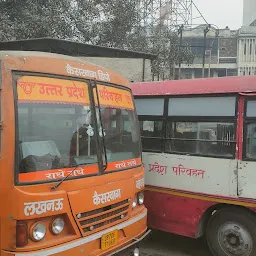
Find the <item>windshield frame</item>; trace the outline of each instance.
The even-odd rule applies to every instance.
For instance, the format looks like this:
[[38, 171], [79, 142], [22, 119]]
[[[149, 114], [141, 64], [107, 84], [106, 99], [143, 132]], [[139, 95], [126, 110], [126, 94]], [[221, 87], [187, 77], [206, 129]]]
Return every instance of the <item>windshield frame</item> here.
[[[130, 93], [132, 101], [134, 108], [133, 112], [134, 112], [136, 119], [136, 124], [137, 124], [139, 140], [138, 139], [139, 146], [139, 150], [140, 154], [138, 158], [140, 158], [141, 162], [138, 164], [134, 166], [129, 167], [121, 168], [117, 170], [111, 170], [103, 171], [102, 170], [101, 175], [104, 175], [112, 173], [116, 173], [121, 171], [125, 171], [131, 169], [140, 167], [143, 165], [142, 160], [142, 146], [140, 130], [138, 114], [137, 113], [135, 102], [132, 92], [131, 88], [116, 84], [106, 83], [108, 82], [99, 81], [95, 80], [93, 85], [95, 90], [97, 91], [97, 94], [99, 94], [99, 91], [97, 85], [100, 85], [107, 86], [128, 91]], [[99, 137], [99, 133], [97, 131], [97, 134], [101, 142], [101, 150], [104, 145], [102, 145], [102, 141], [104, 141], [104, 137], [102, 138]], [[96, 111], [97, 107], [95, 104], [95, 109]], [[95, 119], [97, 122], [97, 118], [95, 115]], [[102, 152], [101, 156], [103, 157], [104, 155]], [[101, 118], [102, 120], [102, 115]]]
[[[19, 149], [19, 133], [18, 110], [18, 96], [17, 83], [19, 78], [23, 76], [30, 76], [52, 78], [82, 82], [87, 84], [90, 102], [90, 106], [92, 110], [93, 120], [93, 125], [95, 125], [96, 133], [96, 143], [99, 150], [97, 150], [98, 164], [98, 171], [93, 174], [86, 174], [82, 176], [73, 177], [75, 176], [68, 177], [65, 181], [81, 179], [95, 176], [104, 175], [116, 172], [124, 171], [130, 169], [136, 168], [143, 165], [140, 162], [138, 165], [124, 168], [116, 170], [112, 170], [105, 172], [103, 170], [103, 157], [104, 159], [103, 146], [104, 146], [102, 140], [99, 135], [99, 130], [96, 113], [96, 106], [93, 94], [94, 85], [100, 84], [128, 91], [132, 96], [132, 92], [130, 88], [122, 85], [103, 82], [96, 80], [92, 80], [79, 78], [60, 75], [30, 72], [16, 71], [12, 75], [13, 94], [14, 100], [14, 107], [15, 117], [14, 121], [15, 133], [15, 148], [14, 171], [14, 184], [20, 186], [41, 184], [50, 183], [55, 183], [60, 181], [64, 178], [53, 179], [55, 180], [42, 180], [27, 182], [23, 182], [19, 181]], [[142, 157], [142, 150], [141, 139], [139, 136], [139, 144], [140, 160]], [[136, 121], [138, 125], [139, 123], [133, 96], [132, 99], [134, 107], [134, 111], [136, 115]], [[71, 171], [76, 168], [80, 167], [80, 165], [71, 167]], [[86, 165], [82, 165], [86, 170]], [[98, 93], [98, 90], [96, 85], [96, 89]]]
[[[27, 182], [23, 182], [19, 181], [19, 161], [20, 157], [18, 147], [19, 149], [19, 137], [18, 106], [18, 92], [17, 85], [18, 79], [24, 76], [44, 77], [46, 78], [61, 79], [65, 80], [82, 82], [87, 84], [89, 94], [90, 106], [92, 109], [92, 113], [95, 108], [93, 104], [90, 92], [91, 90], [91, 84], [89, 79], [85, 79], [79, 78], [60, 75], [49, 74], [41, 73], [29, 72], [19, 71], [15, 71], [12, 75], [13, 92], [14, 98], [14, 106], [15, 118], [14, 122], [15, 134], [15, 149], [14, 180], [14, 184], [20, 186], [29, 185], [33, 185], [49, 183], [55, 183], [60, 181], [64, 178], [60, 178], [52, 180], [42, 180]], [[98, 171], [93, 174], [86, 174], [82, 176], [73, 177], [73, 176], [67, 178], [66, 180], [75, 180], [89, 177], [98, 176], [100, 171], [99, 164], [100, 160], [99, 158], [96, 164], [98, 167]], [[76, 168], [81, 167], [78, 165], [75, 166], [71, 166], [71, 171]], [[96, 121], [93, 117], [93, 125], [97, 125]], [[86, 165], [82, 165], [80, 166], [84, 166], [86, 169]], [[99, 147], [99, 145], [96, 146]], [[97, 144], [97, 139], [96, 142]]]

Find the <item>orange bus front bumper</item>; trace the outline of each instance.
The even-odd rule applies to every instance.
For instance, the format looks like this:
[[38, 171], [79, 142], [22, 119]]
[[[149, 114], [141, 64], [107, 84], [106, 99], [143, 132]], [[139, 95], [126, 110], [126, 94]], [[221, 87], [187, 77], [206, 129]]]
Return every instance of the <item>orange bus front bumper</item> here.
[[[90, 236], [81, 238], [71, 242], [49, 248], [36, 251], [24, 252], [19, 252], [1, 251], [1, 256], [46, 256], [50, 255], [59, 256], [72, 256], [76, 255], [87, 256], [107, 256], [114, 255], [117, 253], [122, 253], [122, 251], [139, 242], [147, 235], [148, 235], [150, 231], [147, 231], [146, 222], [147, 224], [147, 211], [146, 209], [138, 215], [126, 221], [108, 229], [91, 235]], [[116, 246], [104, 251], [100, 249], [100, 242], [102, 235], [106, 234], [116, 229], [125, 233], [128, 232], [130, 235], [118, 242]]]

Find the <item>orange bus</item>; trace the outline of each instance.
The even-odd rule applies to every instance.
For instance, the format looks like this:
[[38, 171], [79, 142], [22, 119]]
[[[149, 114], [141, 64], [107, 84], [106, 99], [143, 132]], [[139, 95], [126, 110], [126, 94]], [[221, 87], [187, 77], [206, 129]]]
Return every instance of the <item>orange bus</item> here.
[[145, 166], [145, 204], [148, 209], [148, 227], [189, 237], [196, 238], [206, 235], [207, 242], [214, 256], [256, 256], [256, 188], [255, 184], [256, 174], [256, 76], [233, 77], [134, 83], [132, 87], [141, 128], [143, 155], [143, 162]]
[[36, 52], [8, 51], [0, 51], [1, 119], [0, 198], [0, 238], [1, 256], [11, 256], [78, 255], [90, 256], [101, 255], [123, 255], [127, 252], [131, 255], [139, 255], [138, 243], [150, 232], [146, 226], [147, 211], [144, 205], [144, 172], [141, 160], [141, 149], [138, 122], [131, 91], [127, 80], [109, 70], [87, 63], [80, 59], [62, 55]]

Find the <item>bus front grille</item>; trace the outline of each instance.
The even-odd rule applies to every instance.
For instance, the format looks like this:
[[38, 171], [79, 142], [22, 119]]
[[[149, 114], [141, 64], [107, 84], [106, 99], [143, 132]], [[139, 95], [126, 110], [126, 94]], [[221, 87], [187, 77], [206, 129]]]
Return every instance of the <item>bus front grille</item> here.
[[85, 234], [86, 235], [92, 232], [94, 232], [105, 228], [106, 225], [111, 226], [119, 222], [122, 222], [128, 216], [128, 212], [130, 203], [130, 199], [126, 199], [126, 200], [101, 208], [87, 212], [82, 213], [80, 214], [78, 219], [82, 229]]

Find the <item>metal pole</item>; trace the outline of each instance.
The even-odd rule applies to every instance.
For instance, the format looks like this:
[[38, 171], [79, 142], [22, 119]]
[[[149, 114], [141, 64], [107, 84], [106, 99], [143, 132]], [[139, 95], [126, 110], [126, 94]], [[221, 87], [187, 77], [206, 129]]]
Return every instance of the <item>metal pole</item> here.
[[171, 76], [173, 69], [174, 68], [172, 68], [170, 60], [169, 61], [169, 80], [171, 80], [172, 74]]
[[77, 129], [77, 133], [76, 136], [77, 134], [76, 139], [76, 155], [78, 158], [79, 154], [79, 146], [80, 148], [79, 143], [79, 124], [77, 124], [76, 131]]
[[205, 57], [206, 45], [206, 38], [207, 34], [209, 31], [210, 25], [208, 25], [204, 30], [204, 42], [203, 53], [203, 57], [202, 72], [202, 78], [204, 78], [205, 61]]
[[[172, 68], [173, 68], [171, 64], [171, 49], [172, 51], [171, 46], [171, 34], [170, 37], [169, 44], [170, 42], [169, 51], [169, 62], [168, 60], [169, 64], [169, 80], [171, 80], [172, 74], [172, 70], [173, 72]], [[174, 66], [175, 68], [175, 65]]]
[[143, 58], [143, 65], [142, 76], [142, 80], [144, 83], [145, 79], [145, 58]]
[[181, 78], [181, 48], [182, 42], [183, 32], [182, 34], [184, 26], [185, 25], [181, 25], [178, 31], [178, 35], [180, 35], [179, 48], [179, 81]]
[[155, 73], [154, 75], [153, 66], [153, 60], [151, 58], [150, 62], [151, 60], [151, 67], [152, 77], [152, 81], [154, 81]]
[[209, 62], [208, 73], [208, 77], [211, 77], [210, 73], [211, 69], [211, 49], [210, 51], [209, 58]]

